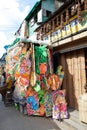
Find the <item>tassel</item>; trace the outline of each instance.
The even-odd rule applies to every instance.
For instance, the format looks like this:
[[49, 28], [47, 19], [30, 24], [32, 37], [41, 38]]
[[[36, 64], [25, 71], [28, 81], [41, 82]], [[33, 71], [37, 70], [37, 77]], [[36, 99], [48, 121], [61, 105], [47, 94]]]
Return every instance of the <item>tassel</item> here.
[[48, 31], [48, 24], [46, 24], [46, 34]]
[[43, 26], [41, 29], [41, 33], [43, 33]]
[[41, 28], [40, 31], [40, 40], [44, 39], [43, 38], [43, 28]]
[[51, 29], [51, 23], [50, 21], [47, 25], [48, 31], [52, 30]]
[[75, 5], [71, 7], [71, 15], [73, 16], [76, 12], [76, 5]]
[[57, 16], [56, 18], [57, 22], [57, 26], [59, 26], [59, 17]]
[[84, 8], [86, 12], [87, 10], [87, 0], [84, 0]]
[[77, 11], [78, 15], [78, 22], [81, 23], [82, 22], [81, 9], [80, 3], [78, 1], [78, 13]]
[[64, 27], [63, 15], [61, 15], [61, 29], [65, 28]]
[[43, 28], [44, 30], [44, 34], [46, 34], [46, 28], [45, 24]]
[[53, 18], [52, 24], [52, 28], [54, 31], [55, 27], [54, 24], [54, 20]]
[[45, 34], [45, 26], [43, 26], [43, 34]]
[[37, 40], [41, 39], [40, 38], [40, 35], [38, 31], [37, 36]]
[[66, 11], [66, 24], [70, 23], [69, 22], [69, 13], [67, 9]]

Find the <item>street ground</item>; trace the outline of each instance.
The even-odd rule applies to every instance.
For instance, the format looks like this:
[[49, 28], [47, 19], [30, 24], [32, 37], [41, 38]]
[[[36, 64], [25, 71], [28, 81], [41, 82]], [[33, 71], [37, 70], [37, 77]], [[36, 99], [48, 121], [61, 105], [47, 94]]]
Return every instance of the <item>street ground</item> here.
[[24, 115], [14, 108], [14, 106], [5, 107], [3, 101], [2, 103], [1, 94], [0, 96], [0, 130], [60, 130], [56, 124], [55, 124], [51, 118], [48, 118], [36, 116], [32, 116]]

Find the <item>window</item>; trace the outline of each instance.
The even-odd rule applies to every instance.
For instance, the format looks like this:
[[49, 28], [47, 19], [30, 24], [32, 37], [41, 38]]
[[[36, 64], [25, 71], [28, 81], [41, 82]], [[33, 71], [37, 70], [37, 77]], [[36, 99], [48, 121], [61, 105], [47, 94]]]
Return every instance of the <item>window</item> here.
[[30, 26], [33, 26], [37, 21], [37, 15], [36, 15], [31, 19], [30, 24]]
[[34, 18], [32, 18], [30, 22], [30, 26], [33, 26], [34, 24]]
[[34, 21], [36, 24], [37, 20], [37, 15], [35, 15], [34, 17]]
[[46, 11], [46, 16], [49, 17], [50, 17], [51, 13], [51, 11]]
[[48, 17], [50, 17], [51, 13], [52, 12], [44, 9], [43, 10], [43, 16]]

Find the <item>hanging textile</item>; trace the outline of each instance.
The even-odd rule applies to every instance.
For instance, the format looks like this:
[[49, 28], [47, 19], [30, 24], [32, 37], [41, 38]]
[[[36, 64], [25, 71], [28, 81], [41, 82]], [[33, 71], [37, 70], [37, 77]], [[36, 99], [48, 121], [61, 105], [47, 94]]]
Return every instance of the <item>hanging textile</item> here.
[[52, 96], [53, 104], [53, 118], [56, 119], [61, 119], [68, 118], [67, 105], [65, 98], [65, 90], [56, 90], [58, 91], [54, 91]]
[[45, 109], [46, 117], [48, 117], [52, 116], [52, 109], [53, 105], [52, 102], [52, 92], [50, 91], [51, 92], [47, 91], [45, 95], [45, 104], [44, 102]]

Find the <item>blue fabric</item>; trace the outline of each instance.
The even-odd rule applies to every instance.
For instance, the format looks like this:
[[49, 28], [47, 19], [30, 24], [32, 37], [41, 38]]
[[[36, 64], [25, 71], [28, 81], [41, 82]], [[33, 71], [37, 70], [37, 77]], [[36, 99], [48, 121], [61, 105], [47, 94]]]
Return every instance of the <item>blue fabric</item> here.
[[37, 110], [39, 107], [39, 105], [36, 101], [34, 97], [35, 96], [29, 96], [27, 99], [27, 101], [30, 105], [32, 110]]
[[6, 45], [4, 47], [6, 51], [9, 47], [9, 45]]

